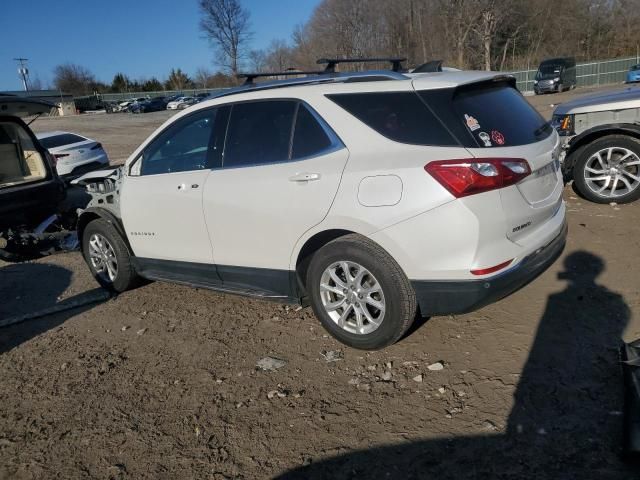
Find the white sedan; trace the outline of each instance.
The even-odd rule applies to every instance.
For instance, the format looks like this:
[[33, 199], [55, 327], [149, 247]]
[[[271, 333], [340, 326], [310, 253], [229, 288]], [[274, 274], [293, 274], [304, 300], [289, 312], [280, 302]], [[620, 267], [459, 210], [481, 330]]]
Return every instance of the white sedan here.
[[61, 131], [53, 131], [49, 132], [37, 133], [36, 135], [42, 146], [50, 152], [56, 161], [56, 166], [59, 176], [82, 173], [109, 164], [109, 160], [107, 154], [100, 143], [89, 138], [73, 133]]
[[196, 103], [196, 98], [186, 96], [188, 97], [180, 97], [177, 99], [168, 103], [166, 108], [170, 110], [181, 109], [187, 108], [187, 107]]

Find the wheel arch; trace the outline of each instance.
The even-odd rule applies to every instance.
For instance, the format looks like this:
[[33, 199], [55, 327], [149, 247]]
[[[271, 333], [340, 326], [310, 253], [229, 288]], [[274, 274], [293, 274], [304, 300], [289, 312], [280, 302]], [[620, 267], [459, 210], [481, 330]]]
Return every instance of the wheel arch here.
[[340, 237], [351, 234], [358, 233], [350, 230], [336, 228], [321, 231], [316, 233], [306, 240], [298, 253], [295, 265], [295, 274], [297, 285], [298, 297], [303, 298], [307, 296], [306, 287], [306, 278], [309, 265], [313, 254], [328, 243]]
[[84, 210], [78, 218], [77, 227], [77, 233], [81, 250], [83, 249], [83, 244], [82, 239], [85, 228], [90, 222], [96, 219], [104, 219], [113, 226], [122, 238], [131, 256], [134, 256], [134, 254], [125, 232], [124, 227], [120, 219], [117, 218], [112, 212], [100, 207], [91, 207]]

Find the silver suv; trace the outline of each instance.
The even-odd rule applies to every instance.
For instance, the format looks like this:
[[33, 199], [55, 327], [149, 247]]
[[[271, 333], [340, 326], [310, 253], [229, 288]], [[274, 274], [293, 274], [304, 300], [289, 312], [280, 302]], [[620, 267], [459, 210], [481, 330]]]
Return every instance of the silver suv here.
[[563, 151], [561, 155], [565, 177], [573, 180], [576, 190], [587, 199], [599, 203], [627, 203], [640, 199], [640, 88], [633, 86], [624, 90], [582, 97], [560, 105], [555, 109], [552, 123], [562, 138]]

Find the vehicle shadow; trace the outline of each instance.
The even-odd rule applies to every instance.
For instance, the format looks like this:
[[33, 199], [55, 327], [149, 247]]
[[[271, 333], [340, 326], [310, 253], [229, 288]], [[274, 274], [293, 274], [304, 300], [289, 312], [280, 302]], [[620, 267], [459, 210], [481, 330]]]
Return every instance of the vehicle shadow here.
[[109, 294], [101, 288], [93, 289], [63, 300], [58, 299], [70, 285], [72, 274], [71, 270], [55, 265], [40, 263], [13, 264], [0, 268], [0, 330], [0, 355], [40, 334], [61, 324], [71, 317], [90, 309], [98, 303], [109, 299]]
[[638, 469], [621, 462], [621, 451], [623, 388], [618, 353], [622, 333], [630, 318], [630, 311], [622, 296], [595, 282], [605, 266], [601, 258], [581, 250], [567, 256], [564, 261], [565, 270], [558, 275], [569, 283], [563, 291], [550, 295], [527, 360], [514, 395], [514, 404], [506, 426], [500, 433], [409, 442], [348, 453], [286, 472], [277, 479], [353, 479], [357, 478], [404, 479], [443, 479], [450, 478], [497, 479], [501, 478], [572, 479], [592, 478], [605, 479], [638, 479]]

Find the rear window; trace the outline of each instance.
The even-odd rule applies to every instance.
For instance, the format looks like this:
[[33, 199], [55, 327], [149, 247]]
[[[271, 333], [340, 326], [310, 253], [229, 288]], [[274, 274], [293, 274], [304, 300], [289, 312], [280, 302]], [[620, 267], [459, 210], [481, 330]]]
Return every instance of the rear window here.
[[453, 96], [453, 105], [457, 120], [463, 123], [467, 130], [474, 138], [478, 146], [486, 148], [516, 146], [534, 143], [548, 137], [552, 132], [552, 128], [545, 120], [526, 100], [514, 87], [504, 85], [486, 86], [459, 89]]
[[453, 146], [458, 144], [415, 92], [377, 92], [373, 93], [339, 94], [327, 95], [333, 101], [380, 134], [393, 141], [409, 144], [426, 145]]
[[86, 141], [86, 139], [77, 135], [71, 134], [60, 134], [62, 135], [57, 135], [39, 139], [40, 143], [44, 148], [49, 149], [71, 144], [82, 142]]

